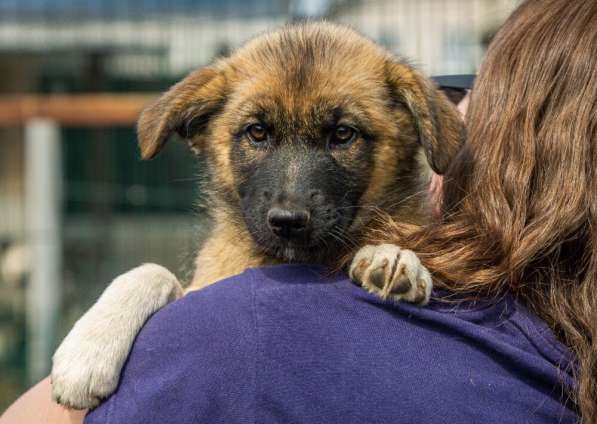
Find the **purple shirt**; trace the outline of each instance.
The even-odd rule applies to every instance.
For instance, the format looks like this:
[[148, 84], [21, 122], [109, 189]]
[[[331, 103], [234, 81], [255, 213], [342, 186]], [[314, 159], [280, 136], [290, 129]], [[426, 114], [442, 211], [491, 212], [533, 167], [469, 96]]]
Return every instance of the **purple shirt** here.
[[351, 283], [345, 276], [323, 277], [320, 268], [295, 265], [286, 265], [250, 270], [187, 296], [153, 315], [136, 340], [116, 393], [86, 417], [85, 423], [416, 423], [571, 423], [577, 421], [573, 405], [566, 401], [565, 387], [573, 383], [569, 372], [573, 364], [570, 352], [557, 340], [545, 324], [512, 298], [457, 306], [434, 302], [426, 307], [383, 302]]

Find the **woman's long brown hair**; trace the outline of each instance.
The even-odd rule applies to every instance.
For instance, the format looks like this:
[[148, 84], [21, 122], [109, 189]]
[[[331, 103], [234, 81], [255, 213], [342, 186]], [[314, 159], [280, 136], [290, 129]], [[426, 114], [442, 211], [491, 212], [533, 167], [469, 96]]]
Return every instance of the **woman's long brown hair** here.
[[390, 242], [415, 251], [434, 276], [436, 286], [455, 292], [496, 297], [506, 291], [513, 293], [548, 323], [557, 335], [576, 355], [575, 373], [577, 385], [570, 393], [585, 423], [597, 423], [597, 146], [596, 142], [597, 64], [597, 2], [593, 0], [532, 0], [522, 3], [496, 34], [480, 70], [467, 115], [467, 142], [444, 178], [443, 217], [437, 222], [421, 227], [385, 220], [382, 230], [372, 234], [371, 242]]

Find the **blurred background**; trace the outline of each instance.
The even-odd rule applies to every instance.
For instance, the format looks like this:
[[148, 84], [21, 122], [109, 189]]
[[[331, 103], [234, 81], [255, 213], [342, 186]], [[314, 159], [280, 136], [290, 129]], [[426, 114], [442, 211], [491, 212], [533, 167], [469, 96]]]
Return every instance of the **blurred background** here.
[[0, 413], [25, 389], [49, 373], [52, 352], [73, 324], [115, 276], [143, 262], [155, 261], [175, 271], [183, 280], [192, 272], [192, 260], [207, 225], [201, 203], [202, 160], [192, 156], [183, 143], [171, 143], [160, 157], [150, 162], [140, 162], [135, 141], [134, 123], [143, 105], [191, 70], [231, 51], [254, 35], [284, 23], [307, 18], [322, 18], [350, 25], [392, 51], [406, 57], [428, 74], [474, 73], [493, 32], [517, 4], [514, 0], [43, 0], [0, 0]]

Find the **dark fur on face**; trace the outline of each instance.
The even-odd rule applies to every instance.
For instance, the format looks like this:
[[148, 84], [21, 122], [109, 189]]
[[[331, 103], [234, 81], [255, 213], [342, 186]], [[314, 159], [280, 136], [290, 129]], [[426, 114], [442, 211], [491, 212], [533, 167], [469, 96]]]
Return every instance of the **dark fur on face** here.
[[226, 59], [192, 73], [144, 111], [139, 122], [139, 141], [143, 158], [151, 158], [157, 154], [172, 132], [177, 132], [188, 141], [192, 148], [207, 154], [210, 174], [210, 199], [217, 218], [250, 235], [258, 252], [285, 260], [325, 262], [347, 251], [377, 209], [406, 220], [420, 220], [426, 213], [423, 185], [429, 176], [429, 167], [443, 174], [463, 138], [463, 125], [455, 110], [441, 94], [412, 68], [367, 39], [346, 28], [324, 23], [310, 23], [289, 26], [254, 39]]

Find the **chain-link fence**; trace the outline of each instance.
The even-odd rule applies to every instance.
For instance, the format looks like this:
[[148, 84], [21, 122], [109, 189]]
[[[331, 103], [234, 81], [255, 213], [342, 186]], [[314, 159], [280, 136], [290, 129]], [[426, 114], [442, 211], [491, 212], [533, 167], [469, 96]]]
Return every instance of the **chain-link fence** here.
[[50, 353], [70, 327], [114, 276], [142, 262], [155, 261], [168, 267], [184, 278], [192, 267], [192, 259], [206, 222], [200, 203], [201, 158], [193, 158], [182, 145], [172, 144], [159, 159], [145, 164], [139, 161], [132, 121], [89, 119], [80, 122], [66, 117], [61, 121], [12, 119], [12, 105], [23, 110], [32, 100], [24, 95], [124, 94], [160, 92], [192, 69], [230, 51], [254, 35], [295, 19], [322, 18], [350, 25], [388, 48], [406, 57], [429, 74], [471, 73], [478, 67], [485, 43], [515, 5], [515, 0], [175, 0], [0, 0], [0, 119], [0, 411], [4, 408], [28, 385], [48, 372]]

